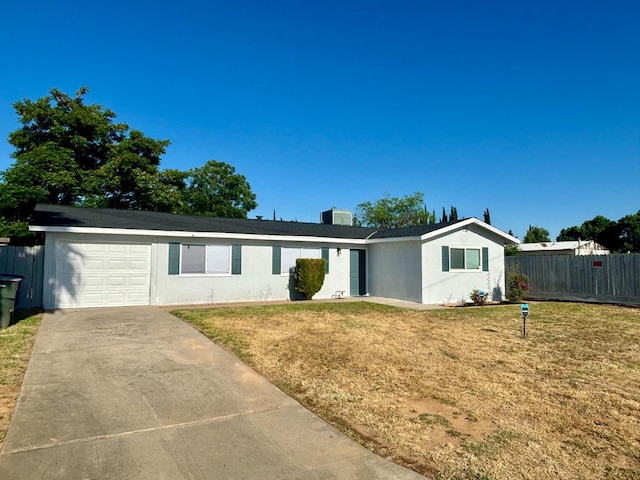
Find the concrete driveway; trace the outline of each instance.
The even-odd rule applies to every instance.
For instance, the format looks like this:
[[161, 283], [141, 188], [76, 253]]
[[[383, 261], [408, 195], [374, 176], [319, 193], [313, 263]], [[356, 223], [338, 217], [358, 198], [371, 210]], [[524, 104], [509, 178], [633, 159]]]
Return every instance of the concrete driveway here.
[[157, 307], [65, 310], [45, 314], [0, 458], [0, 479], [151, 479], [425, 479], [418, 474], [377, 457], [318, 418], [246, 366], [211, 342], [191, 327]]

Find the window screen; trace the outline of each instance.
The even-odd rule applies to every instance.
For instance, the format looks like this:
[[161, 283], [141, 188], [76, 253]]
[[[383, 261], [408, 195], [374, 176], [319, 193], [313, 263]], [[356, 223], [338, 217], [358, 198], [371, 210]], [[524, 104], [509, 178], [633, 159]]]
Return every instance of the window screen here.
[[281, 274], [288, 274], [293, 272], [297, 258], [321, 258], [321, 249], [317, 248], [281, 248]]
[[296, 259], [300, 257], [300, 248], [282, 248], [281, 255], [281, 273], [286, 274], [291, 273], [295, 267], [295, 263]]
[[479, 270], [481, 266], [480, 253], [480, 249], [466, 249], [466, 269]]
[[182, 245], [182, 254], [181, 273], [191, 274], [192, 273], [205, 273], [205, 245], [187, 245]]
[[206, 273], [213, 274], [226, 274], [230, 272], [230, 250], [229, 246], [223, 245], [224, 246], [214, 245], [208, 245], [206, 249], [207, 265]]
[[465, 269], [465, 250], [461, 248], [450, 248], [450, 261], [451, 269]]
[[231, 257], [231, 249], [229, 245], [200, 245], [182, 244], [181, 274], [226, 274], [230, 273]]

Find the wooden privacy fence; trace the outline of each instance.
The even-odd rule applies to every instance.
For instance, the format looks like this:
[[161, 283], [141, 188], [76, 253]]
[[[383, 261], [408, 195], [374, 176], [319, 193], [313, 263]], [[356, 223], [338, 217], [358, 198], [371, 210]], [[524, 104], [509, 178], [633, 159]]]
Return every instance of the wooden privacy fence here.
[[20, 284], [18, 297], [16, 301], [16, 309], [41, 308], [42, 306], [43, 266], [44, 262], [44, 246], [25, 247], [19, 246], [2, 246], [0, 249], [0, 274], [4, 274], [21, 275], [23, 279]]
[[559, 300], [640, 305], [640, 254], [614, 254], [610, 255], [586, 256], [554, 255], [545, 255], [533, 256], [525, 255], [505, 257], [505, 265], [507, 273], [514, 271], [527, 275], [529, 279], [530, 289], [526, 298], [545, 300]]

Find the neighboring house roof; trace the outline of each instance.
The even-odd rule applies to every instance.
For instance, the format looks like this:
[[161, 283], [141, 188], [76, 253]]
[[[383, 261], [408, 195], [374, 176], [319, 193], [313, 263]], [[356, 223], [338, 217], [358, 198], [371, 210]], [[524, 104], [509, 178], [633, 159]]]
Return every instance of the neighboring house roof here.
[[530, 243], [523, 243], [519, 245], [521, 252], [556, 252], [586, 250], [590, 250], [608, 252], [606, 248], [598, 244], [592, 240], [587, 241], [566, 241], [552, 242]]
[[549, 251], [568, 250], [577, 248], [579, 242], [569, 241], [564, 242], [551, 242], [529, 243], [521, 243], [520, 248], [523, 252], [532, 251], [542, 251], [540, 250]]
[[517, 239], [497, 229], [474, 218], [442, 223], [389, 229], [383, 229], [301, 222], [180, 215], [167, 213], [132, 210], [121, 210], [38, 204], [29, 223], [31, 231], [70, 232], [82, 232], [91, 229], [145, 232], [160, 232], [164, 235], [171, 232], [177, 235], [186, 233], [273, 236], [325, 238], [329, 239], [376, 240], [410, 238], [419, 238], [424, 239], [434, 234], [443, 233], [451, 229], [472, 224], [479, 224], [503, 237], [508, 243], [518, 243]]

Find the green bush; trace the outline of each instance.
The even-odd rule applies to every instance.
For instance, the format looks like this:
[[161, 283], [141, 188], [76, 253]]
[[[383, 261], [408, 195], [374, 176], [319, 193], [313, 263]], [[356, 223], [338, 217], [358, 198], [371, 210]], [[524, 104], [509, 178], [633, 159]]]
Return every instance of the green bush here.
[[320, 290], [324, 282], [326, 267], [326, 259], [300, 258], [296, 260], [296, 265], [294, 273], [295, 286], [295, 290], [303, 294], [308, 301]]
[[471, 293], [470, 296], [471, 300], [477, 305], [483, 306], [486, 302], [489, 295], [487, 292], [481, 291], [476, 288], [474, 288]]
[[527, 275], [519, 273], [511, 272], [508, 278], [508, 283], [507, 292], [506, 296], [508, 301], [515, 303], [520, 303], [525, 297], [529, 289], [529, 283]]

